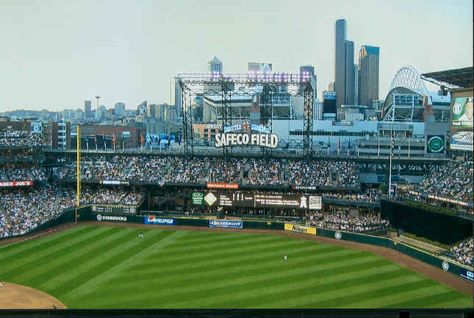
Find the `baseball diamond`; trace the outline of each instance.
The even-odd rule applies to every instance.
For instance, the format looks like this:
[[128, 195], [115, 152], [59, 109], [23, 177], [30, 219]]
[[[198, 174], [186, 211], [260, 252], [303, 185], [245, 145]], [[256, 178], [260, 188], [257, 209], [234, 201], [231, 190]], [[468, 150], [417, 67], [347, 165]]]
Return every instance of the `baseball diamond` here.
[[[70, 308], [382, 308], [468, 308], [472, 306], [472, 296], [456, 290], [444, 284], [373, 253], [350, 247], [336, 245], [301, 239], [302, 234], [272, 231], [265, 234], [239, 230], [212, 230], [198, 231], [173, 227], [141, 226], [114, 226], [107, 224], [88, 224], [74, 226], [52, 234], [0, 247], [0, 277], [2, 281], [29, 286], [51, 295]], [[138, 233], [144, 233], [143, 238], [138, 238]]]

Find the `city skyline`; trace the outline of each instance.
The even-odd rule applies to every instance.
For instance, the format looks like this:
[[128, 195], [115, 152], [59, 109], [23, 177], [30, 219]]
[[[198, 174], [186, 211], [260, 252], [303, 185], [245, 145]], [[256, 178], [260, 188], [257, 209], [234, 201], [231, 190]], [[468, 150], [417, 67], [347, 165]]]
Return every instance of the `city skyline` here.
[[384, 99], [391, 80], [399, 68], [405, 65], [412, 65], [422, 73], [472, 65], [472, 1], [389, 1], [366, 0], [356, 4], [351, 1], [296, 1], [289, 3], [282, 1], [237, 1], [222, 3], [218, 1], [61, 1], [5, 0], [0, 3], [0, 33], [5, 45], [0, 54], [0, 112], [22, 108], [36, 110], [46, 109], [56, 111], [66, 108], [83, 108], [84, 100], [92, 100], [99, 93], [102, 103], [112, 108], [117, 102], [124, 102], [129, 110], [147, 99], [149, 103], [173, 103], [174, 93], [171, 89], [174, 76], [181, 72], [206, 72], [210, 58], [215, 55], [222, 61], [224, 72], [246, 72], [248, 62], [263, 62], [272, 63], [274, 71], [296, 73], [302, 65], [313, 65], [318, 79], [318, 98], [334, 78], [334, 22], [343, 17], [347, 22], [347, 38], [354, 42], [354, 51], [358, 52], [362, 44], [381, 47], [379, 97]]

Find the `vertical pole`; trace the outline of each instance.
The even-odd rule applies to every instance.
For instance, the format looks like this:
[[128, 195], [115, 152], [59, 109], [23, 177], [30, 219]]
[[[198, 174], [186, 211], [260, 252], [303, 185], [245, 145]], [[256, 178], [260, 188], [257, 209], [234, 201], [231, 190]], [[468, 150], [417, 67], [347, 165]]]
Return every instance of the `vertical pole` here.
[[80, 130], [80, 126], [78, 123], [77, 128], [76, 149], [76, 200], [75, 219], [75, 223], [77, 223], [77, 217], [78, 219], [77, 210], [80, 205], [81, 185], [80, 164], [80, 157], [81, 139]]
[[390, 148], [389, 161], [389, 184], [388, 195], [390, 199], [392, 196], [392, 155], [394, 143], [393, 134], [393, 130], [391, 130]]

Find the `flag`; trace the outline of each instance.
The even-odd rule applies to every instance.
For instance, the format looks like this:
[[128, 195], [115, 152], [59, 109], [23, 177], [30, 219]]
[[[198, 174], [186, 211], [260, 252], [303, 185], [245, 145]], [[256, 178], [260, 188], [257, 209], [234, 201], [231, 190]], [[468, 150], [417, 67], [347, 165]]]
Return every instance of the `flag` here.
[[144, 136], [142, 131], [140, 138], [140, 140], [142, 147], [144, 144]]

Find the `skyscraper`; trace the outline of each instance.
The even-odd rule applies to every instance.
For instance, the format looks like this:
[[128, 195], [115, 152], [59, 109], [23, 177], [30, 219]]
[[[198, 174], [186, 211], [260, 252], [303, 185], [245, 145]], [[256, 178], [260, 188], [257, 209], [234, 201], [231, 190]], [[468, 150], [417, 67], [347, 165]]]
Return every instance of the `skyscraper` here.
[[84, 109], [85, 119], [89, 119], [92, 118], [92, 114], [91, 101], [89, 100], [85, 100], [84, 103]]
[[208, 62], [208, 66], [209, 72], [221, 74], [223, 71], [223, 65], [221, 61], [215, 56]]
[[369, 106], [371, 106], [373, 100], [378, 100], [379, 96], [379, 47], [364, 45], [362, 45], [359, 54], [359, 104]]
[[335, 24], [335, 90], [337, 95], [336, 98], [336, 103], [337, 107], [345, 103], [345, 84], [346, 72], [345, 66], [346, 56], [345, 52], [346, 30], [346, 19], [338, 19]]
[[344, 105], [354, 105], [355, 89], [355, 84], [354, 77], [355, 79], [354, 68], [354, 42], [345, 40], [345, 66], [344, 64], [345, 69], [345, 94]]

